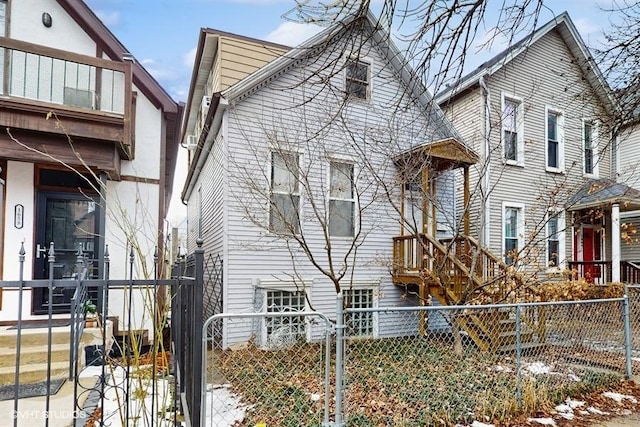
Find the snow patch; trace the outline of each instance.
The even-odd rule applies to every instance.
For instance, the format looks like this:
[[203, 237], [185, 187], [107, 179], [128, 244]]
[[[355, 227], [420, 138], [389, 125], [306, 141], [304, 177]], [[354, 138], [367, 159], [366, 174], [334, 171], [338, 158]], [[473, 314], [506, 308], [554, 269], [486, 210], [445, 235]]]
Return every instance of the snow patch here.
[[609, 392], [604, 392], [602, 395], [615, 401], [620, 404], [624, 399], [628, 400], [633, 403], [637, 403], [637, 399], [635, 397], [628, 395], [624, 395], [619, 393]]
[[551, 367], [550, 367], [542, 362], [533, 362], [535, 363], [528, 364], [525, 368], [531, 373], [535, 375], [549, 374], [551, 371]]
[[240, 405], [240, 398], [229, 391], [230, 384], [218, 384], [207, 387], [206, 404], [206, 425], [211, 427], [227, 425], [229, 426], [241, 423], [244, 419], [246, 411], [249, 407]]
[[587, 410], [590, 413], [597, 415], [609, 415], [609, 413], [608, 412], [604, 412], [594, 407], [588, 407]]

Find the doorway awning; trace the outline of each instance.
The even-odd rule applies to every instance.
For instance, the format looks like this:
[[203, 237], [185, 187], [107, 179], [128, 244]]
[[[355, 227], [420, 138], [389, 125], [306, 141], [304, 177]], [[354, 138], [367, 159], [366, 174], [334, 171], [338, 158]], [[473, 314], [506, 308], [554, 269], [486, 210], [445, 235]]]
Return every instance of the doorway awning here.
[[620, 211], [625, 211], [640, 210], [640, 191], [637, 190], [625, 184], [609, 179], [591, 179], [584, 183], [573, 196], [569, 199], [565, 205], [566, 211], [577, 211], [585, 209], [600, 208], [606, 208], [615, 204], [619, 205]]
[[478, 162], [478, 155], [463, 143], [454, 138], [449, 138], [441, 140], [415, 146], [394, 156], [393, 160], [396, 165], [403, 165], [411, 162], [428, 160], [434, 170], [442, 170], [453, 169], [474, 164]]

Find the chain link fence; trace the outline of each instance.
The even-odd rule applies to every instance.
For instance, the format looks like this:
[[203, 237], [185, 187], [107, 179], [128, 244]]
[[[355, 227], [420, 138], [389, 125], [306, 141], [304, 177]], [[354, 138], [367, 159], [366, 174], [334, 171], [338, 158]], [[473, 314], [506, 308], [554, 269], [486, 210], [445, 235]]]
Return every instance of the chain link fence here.
[[[340, 298], [332, 315], [334, 323], [321, 313], [294, 312], [215, 315], [205, 323], [205, 402], [207, 426], [254, 426], [263, 423], [269, 426], [358, 426], [469, 425], [474, 421], [497, 422], [559, 403], [569, 396], [577, 396], [614, 384], [640, 367], [630, 343], [634, 334], [640, 334], [640, 289], [632, 290], [629, 299], [623, 298], [570, 302], [452, 307], [415, 307], [343, 308], [345, 303]], [[353, 296], [348, 296], [346, 306], [359, 307], [352, 304]]]
[[[203, 393], [203, 418], [208, 426], [253, 426], [257, 425], [278, 426], [320, 426], [328, 423], [332, 392], [330, 388], [332, 374], [331, 323], [324, 315], [314, 312], [273, 312], [275, 313], [218, 314], [206, 321], [204, 328], [204, 359], [206, 367], [203, 371], [203, 384], [207, 385]], [[216, 338], [222, 336], [224, 328], [225, 344]], [[246, 340], [240, 339], [248, 333], [250, 338]]]

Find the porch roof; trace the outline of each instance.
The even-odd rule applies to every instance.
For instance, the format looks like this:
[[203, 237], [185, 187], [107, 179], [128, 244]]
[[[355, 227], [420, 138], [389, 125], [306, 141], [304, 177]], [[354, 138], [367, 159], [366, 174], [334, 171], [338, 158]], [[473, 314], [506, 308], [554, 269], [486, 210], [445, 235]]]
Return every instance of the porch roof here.
[[422, 156], [430, 158], [434, 169], [439, 170], [462, 167], [462, 166], [475, 164], [478, 160], [478, 155], [467, 146], [455, 138], [448, 138], [416, 146], [401, 152], [395, 156], [393, 160], [397, 164], [401, 164], [407, 161], [407, 159]]
[[567, 202], [565, 206], [568, 211], [575, 211], [592, 208], [601, 207], [607, 207], [612, 205], [618, 203], [620, 207], [620, 211], [628, 211], [640, 209], [640, 191], [630, 187], [623, 183], [616, 182], [610, 179], [591, 179], [584, 183], [580, 188]]

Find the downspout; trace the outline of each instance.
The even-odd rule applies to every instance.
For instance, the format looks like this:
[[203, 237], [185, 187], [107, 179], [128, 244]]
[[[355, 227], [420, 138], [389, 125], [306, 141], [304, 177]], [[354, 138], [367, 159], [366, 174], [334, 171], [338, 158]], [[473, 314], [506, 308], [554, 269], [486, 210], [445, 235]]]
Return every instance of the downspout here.
[[490, 183], [490, 160], [491, 156], [490, 145], [490, 92], [483, 75], [479, 79], [479, 84], [482, 90], [484, 115], [483, 144], [482, 157], [484, 162], [484, 175], [481, 181], [480, 222], [482, 228], [479, 234], [479, 238], [481, 246], [487, 247], [491, 244], [490, 239], [490, 201], [489, 197]]

